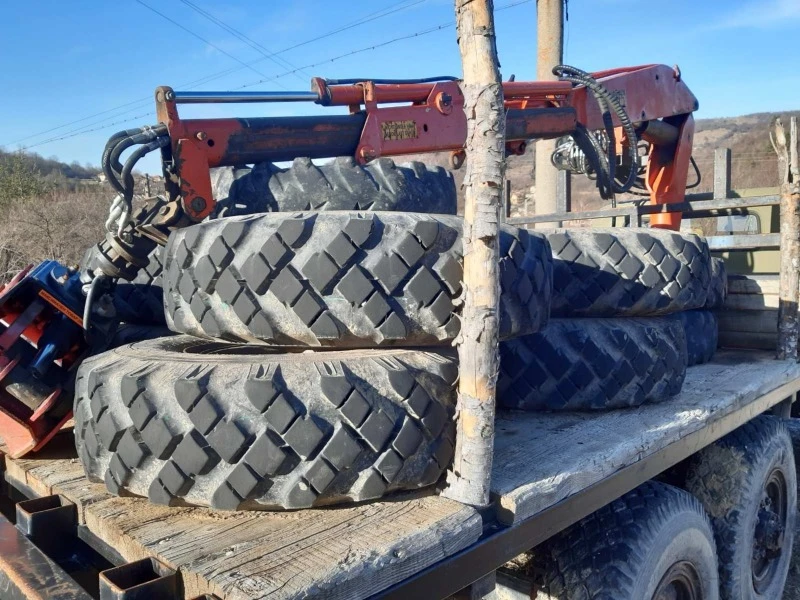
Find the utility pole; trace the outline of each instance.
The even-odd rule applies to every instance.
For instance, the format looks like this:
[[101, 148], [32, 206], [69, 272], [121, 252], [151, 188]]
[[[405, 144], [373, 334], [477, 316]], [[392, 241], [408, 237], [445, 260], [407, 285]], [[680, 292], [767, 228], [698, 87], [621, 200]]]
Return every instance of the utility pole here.
[[[553, 67], [563, 63], [563, 32], [564, 0], [537, 0], [537, 79], [550, 81], [558, 79], [552, 72]], [[555, 140], [543, 140], [536, 143], [535, 164], [535, 204], [534, 209], [536, 214], [547, 214], [557, 212], [557, 182], [558, 174], [551, 162], [551, 156], [556, 146]], [[542, 224], [537, 227], [547, 227], [549, 224]]]
[[502, 86], [496, 47], [492, 0], [456, 0], [457, 33], [463, 68], [464, 109], [468, 118], [466, 146], [465, 207], [463, 239], [464, 255], [463, 296], [464, 301], [458, 345], [460, 376], [457, 412], [457, 438], [453, 470], [448, 475], [448, 486], [444, 493], [448, 497], [475, 506], [488, 506], [494, 437], [495, 395], [499, 360], [498, 347], [499, 263], [498, 232], [503, 195], [505, 164], [505, 117]]
[[773, 142], [778, 158], [780, 185], [780, 253], [781, 257], [779, 295], [778, 324], [778, 358], [798, 360], [798, 303], [800, 299], [800, 136], [797, 117], [791, 117], [788, 137], [780, 118], [775, 122]]

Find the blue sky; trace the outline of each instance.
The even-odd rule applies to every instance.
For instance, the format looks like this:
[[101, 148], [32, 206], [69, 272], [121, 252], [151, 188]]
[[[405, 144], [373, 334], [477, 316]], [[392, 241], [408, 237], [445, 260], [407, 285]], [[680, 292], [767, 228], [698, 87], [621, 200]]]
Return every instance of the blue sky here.
[[[0, 28], [0, 147], [10, 150], [26, 146], [42, 155], [97, 165], [106, 138], [116, 130], [155, 122], [150, 99], [155, 86], [165, 84], [181, 90], [204, 77], [228, 71], [218, 79], [190, 87], [197, 89], [308, 89], [309, 76], [344, 77], [414, 77], [461, 73], [451, 0], [374, 0], [367, 2], [332, 0], [221, 0], [190, 0], [193, 4], [259, 43], [261, 52], [230, 34], [180, 0], [35, 0], [27, 2], [5, 2]], [[589, 70], [655, 62], [677, 64], [700, 102], [699, 118], [800, 109], [797, 32], [800, 21], [800, 0], [672, 0], [660, 3], [635, 0], [569, 0], [565, 62]], [[518, 80], [535, 78], [535, 0], [495, 0], [499, 52], [504, 78], [514, 73]], [[181, 111], [186, 116], [259, 116], [312, 113], [323, 109], [311, 105], [192, 106]], [[330, 61], [334, 57], [424, 31], [421, 35]], [[329, 32], [384, 13], [390, 14], [317, 40]], [[205, 40], [201, 40], [143, 6], [142, 1]], [[276, 52], [306, 42], [269, 60], [263, 51]]]

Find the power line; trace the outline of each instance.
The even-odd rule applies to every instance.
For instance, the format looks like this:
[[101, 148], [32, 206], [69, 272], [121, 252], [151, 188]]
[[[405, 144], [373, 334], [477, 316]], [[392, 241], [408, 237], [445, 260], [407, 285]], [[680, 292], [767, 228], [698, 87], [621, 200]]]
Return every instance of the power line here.
[[[453, 27], [455, 26], [455, 22], [450, 21], [421, 31], [406, 35], [397, 37], [387, 41], [355, 50], [321, 61], [301, 67], [302, 69], [306, 69], [315, 67], [330, 63], [340, 59], [376, 49], [402, 41], [418, 37]], [[291, 74], [295, 71], [287, 71], [273, 77], [246, 84], [234, 89], [237, 90], [272, 81]], [[532, 2], [534, 0], [519, 0], [517, 1], [495, 9], [496, 13], [501, 11]]]
[[[400, 5], [405, 4], [410, 0], [403, 0], [383, 9], [369, 13], [349, 24], [316, 37], [283, 49], [273, 54], [281, 54], [303, 45], [329, 37], [338, 33], [373, 21], [418, 4], [424, 0], [418, 0], [408, 6], [396, 8]], [[84, 122], [134, 104], [141, 104], [151, 100], [150, 95], [139, 100], [130, 102], [54, 127], [27, 136], [4, 145], [9, 146], [65, 128], [80, 122]], [[201, 85], [239, 71], [246, 67], [241, 66], [230, 68], [210, 74], [198, 80], [179, 86], [184, 88], [193, 89], [191, 86]], [[261, 62], [266, 59], [262, 57], [251, 62], [247, 66]]]
[[136, 0], [134, 1], [186, 32], [225, 55], [239, 63], [243, 66], [255, 72], [260, 75], [265, 76], [264, 74], [256, 69], [250, 64], [248, 64], [209, 41], [168, 16], [147, 4], [142, 0]]
[[406, 6], [396, 7], [407, 2], [409, 0], [404, 0], [395, 4], [367, 15], [349, 24], [314, 38], [292, 45], [277, 52], [277, 54], [281, 54], [311, 43], [318, 41], [353, 28], [401, 11], [421, 3], [426, 0], [417, 0]]
[[[407, 35], [397, 37], [387, 41], [355, 50], [315, 63], [299, 67], [305, 69], [316, 67], [333, 62], [340, 59], [376, 49], [402, 41], [418, 37], [446, 29], [455, 27], [456, 23], [453, 20], [439, 25]], [[292, 74], [298, 69], [294, 69], [269, 78], [246, 84], [234, 89], [238, 90], [273, 81]], [[495, 9], [495, 11], [500, 12], [514, 7], [532, 2], [533, 0], [519, 0]]]
[[49, 143], [62, 140], [97, 131], [99, 131], [125, 123], [142, 119], [151, 115], [153, 111], [152, 110], [142, 114], [122, 120], [117, 121], [98, 127], [81, 131], [78, 133], [66, 134], [61, 137], [56, 137], [21, 148], [20, 151], [25, 151]]
[[[245, 34], [214, 16], [196, 5], [189, 0], [179, 0], [184, 4], [208, 20], [215, 24], [252, 48], [258, 52], [267, 59], [282, 68], [296, 66], [284, 59], [277, 59], [275, 54]], [[298, 74], [297, 77], [302, 79]]]
[[[397, 37], [387, 41], [348, 52], [326, 60], [289, 70], [274, 76], [244, 85], [233, 89], [238, 90], [279, 79], [305, 69], [311, 68], [330, 63], [343, 58], [384, 47], [398, 42], [423, 36], [432, 33], [454, 27], [456, 22], [452, 21], [407, 35]], [[152, 111], [148, 113], [120, 121], [116, 121], [107, 125], [92, 128], [87, 130], [82, 130], [86, 127], [92, 127], [92, 123], [67, 133], [25, 147], [20, 150], [26, 150], [56, 141], [67, 139], [88, 133], [106, 129], [119, 124], [128, 122], [151, 115]], [[495, 12], [499, 12], [535, 1], [533, 0], [518, 0], [495, 9]], [[233, 72], [241, 70], [240, 66], [201, 79], [199, 85]], [[386, 13], [358, 23], [359, 25], [390, 13]], [[121, 116], [129, 112], [133, 112], [136, 108], [116, 115]], [[76, 122], [84, 121], [93, 117], [87, 117]], [[288, 52], [288, 48], [275, 53]], [[116, 108], [127, 106], [135, 103], [129, 103]], [[61, 126], [47, 131], [52, 131], [65, 126]], [[295, 48], [302, 44], [298, 44], [289, 48]], [[425, 0], [417, 0], [416, 4]], [[110, 109], [106, 113], [117, 109]], [[135, 1], [144, 4], [141, 0]], [[403, 8], [414, 6], [412, 4]], [[104, 119], [95, 124], [101, 123]]]

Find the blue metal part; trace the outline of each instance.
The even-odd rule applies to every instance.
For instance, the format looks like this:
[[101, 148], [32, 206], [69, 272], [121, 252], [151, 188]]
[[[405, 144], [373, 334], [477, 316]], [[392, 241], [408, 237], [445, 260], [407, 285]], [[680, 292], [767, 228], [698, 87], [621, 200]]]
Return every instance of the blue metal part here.
[[50, 439], [71, 415], [74, 369], [87, 354], [103, 349], [115, 327], [113, 316], [93, 318], [88, 331], [83, 328], [84, 297], [79, 273], [54, 261], [45, 261], [34, 268], [25, 271], [0, 290], [0, 427], [10, 456], [17, 457], [40, 447]]

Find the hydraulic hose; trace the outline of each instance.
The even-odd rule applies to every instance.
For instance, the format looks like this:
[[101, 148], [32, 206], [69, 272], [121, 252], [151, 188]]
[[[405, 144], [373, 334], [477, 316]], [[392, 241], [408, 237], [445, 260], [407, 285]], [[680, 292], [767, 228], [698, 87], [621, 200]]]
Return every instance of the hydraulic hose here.
[[170, 143], [170, 137], [162, 135], [136, 149], [127, 160], [122, 171], [122, 179], [125, 190], [124, 195], [125, 200], [129, 208], [132, 200], [134, 188], [134, 182], [132, 174], [133, 168], [140, 159], [150, 152], [163, 147]]
[[[603, 114], [603, 122], [609, 139], [607, 175], [610, 181], [611, 190], [615, 193], [625, 193], [631, 188], [635, 181], [638, 171], [639, 159], [637, 149], [637, 138], [634, 126], [624, 108], [616, 97], [611, 94], [605, 87], [590, 74], [577, 68], [566, 65], [560, 65], [553, 68], [553, 73], [563, 79], [579, 85], [583, 85], [593, 93]], [[609, 110], [613, 110], [623, 128], [628, 139], [628, 150], [632, 166], [625, 181], [621, 183], [617, 182], [614, 171], [615, 169], [616, 157], [613, 122]]]
[[111, 153], [110, 158], [111, 168], [116, 172], [121, 174], [123, 170], [123, 166], [120, 161], [120, 157], [123, 152], [132, 146], [138, 144], [145, 144], [166, 133], [167, 129], [163, 124], [155, 127], [145, 127], [138, 133], [124, 138], [117, 143]]
[[110, 137], [105, 146], [101, 160], [101, 167], [107, 179], [114, 189], [123, 194], [124, 189], [111, 165], [111, 154], [117, 145], [121, 140], [142, 132], [144, 128], [137, 128], [135, 129], [123, 130], [116, 133]]

